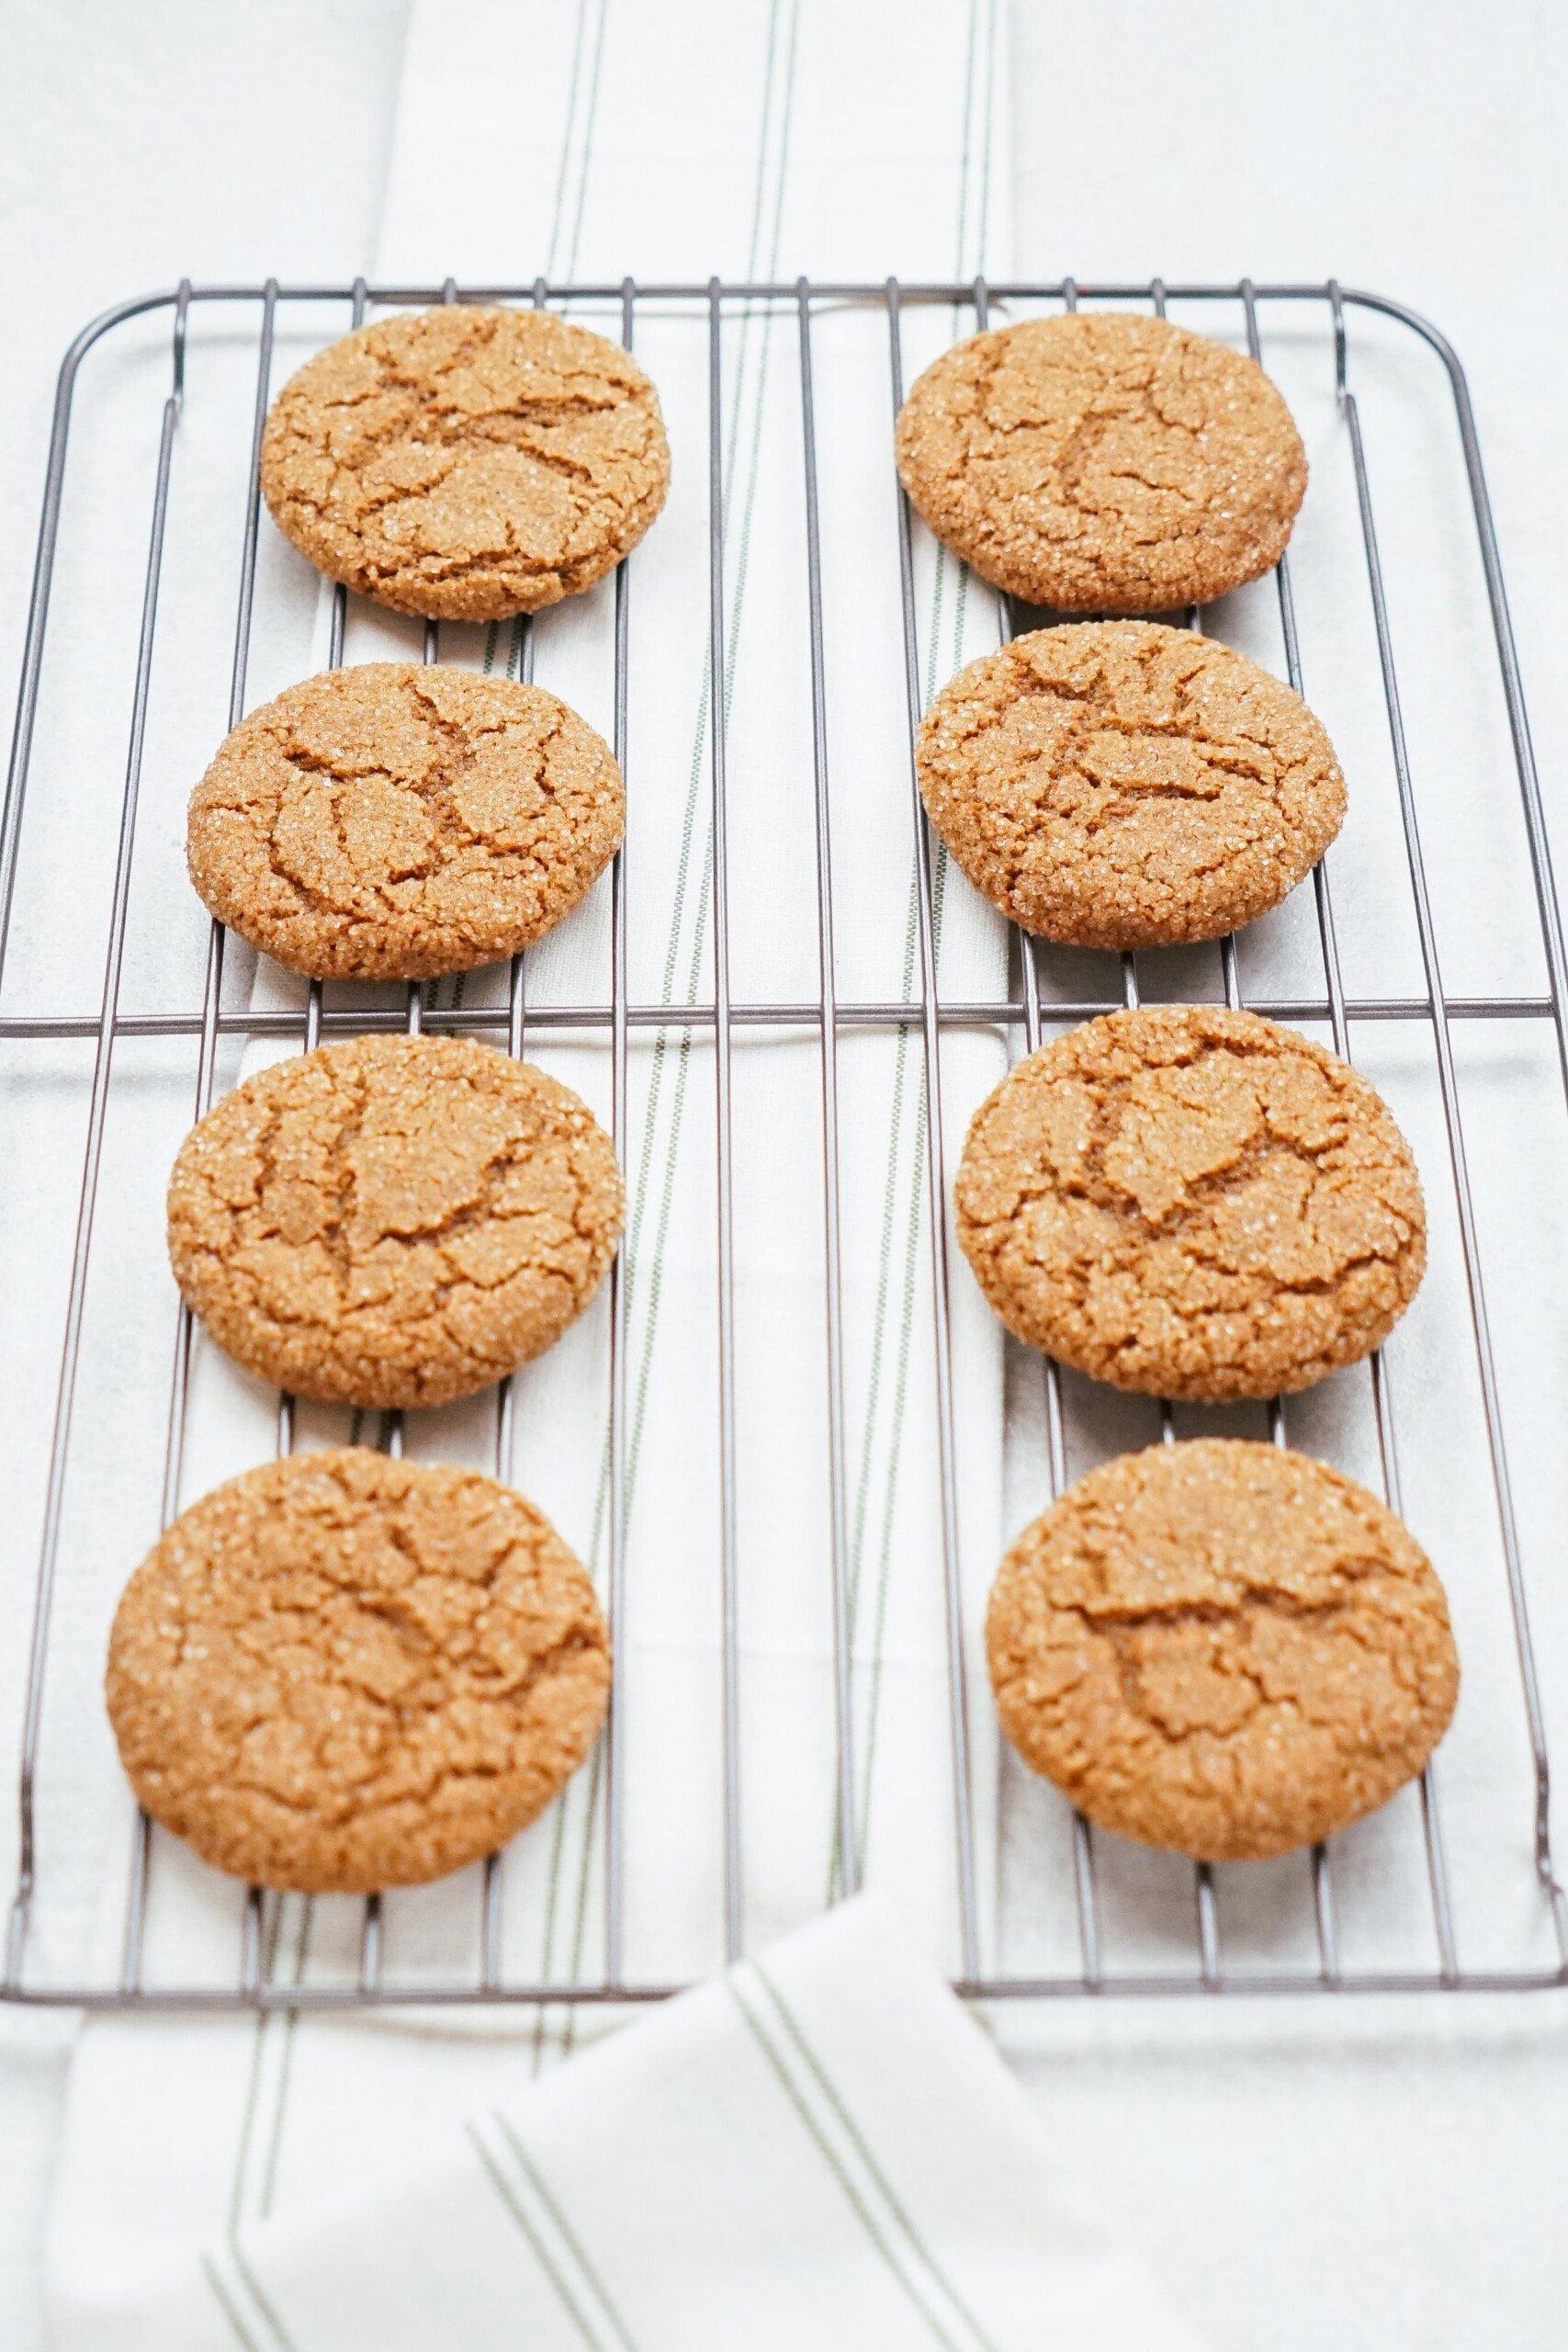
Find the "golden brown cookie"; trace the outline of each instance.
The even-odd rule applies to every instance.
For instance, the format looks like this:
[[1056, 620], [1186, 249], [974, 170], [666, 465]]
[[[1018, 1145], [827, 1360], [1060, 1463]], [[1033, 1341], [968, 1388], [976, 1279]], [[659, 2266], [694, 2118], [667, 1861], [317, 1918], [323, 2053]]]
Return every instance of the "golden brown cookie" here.
[[970, 880], [1013, 921], [1055, 944], [1119, 950], [1217, 938], [1278, 904], [1314, 866], [1338, 831], [1345, 807], [1345, 782], [1325, 729], [1292, 690], [1236, 652], [1190, 632], [1135, 620], [1056, 628], [1021, 637], [965, 667], [937, 697], [919, 733], [916, 767], [931, 820]]
[[1416, 1291], [1426, 1262], [1426, 1219], [1420, 1183], [1408, 1147], [1382, 1099], [1346, 1062], [1292, 1031], [1254, 1014], [1215, 1007], [1154, 1006], [1107, 1015], [1072, 1030], [1021, 1062], [979, 1108], [966, 1138], [955, 1187], [959, 1238], [983, 1291], [1010, 1330], [1066, 1363], [1123, 1389], [1210, 1402], [1302, 1389], [1381, 1345]]
[[911, 501], [929, 526], [987, 578], [1028, 602], [1070, 611], [1155, 612], [1213, 600], [1260, 575], [1280, 559], [1304, 494], [1308, 468], [1299, 435], [1278, 390], [1253, 360], [1156, 318], [1103, 311], [1031, 320], [980, 334], [947, 351], [918, 378], [897, 421], [897, 463]]
[[193, 795], [187, 827], [187, 859], [193, 885], [215, 916], [295, 970], [320, 978], [416, 978], [472, 968], [526, 948], [578, 904], [621, 842], [625, 816], [624, 783], [611, 750], [588, 724], [555, 695], [532, 685], [442, 664], [372, 663], [310, 678], [251, 714], [227, 738]]
[[106, 1684], [108, 1713], [127, 1773], [143, 1807], [215, 1866], [255, 1883], [308, 1892], [364, 1892], [439, 1877], [499, 1849], [540, 1812], [589, 1754], [604, 1715], [611, 1676], [605, 1628], [590, 1577], [541, 1512], [513, 1491], [468, 1469], [420, 1466], [355, 1447], [287, 1457], [246, 1473], [205, 1496], [174, 1522], [128, 1583], [111, 1629]]
[[1213, 1439], [1160, 1446], [1104, 1464], [1077, 1483], [1025, 1531], [1002, 1561], [990, 1598], [987, 1645], [1001, 1724], [1017, 1749], [1096, 1825], [1213, 1862], [1270, 1857], [1328, 1836], [1382, 1804], [1426, 1765], [1452, 1716], [1460, 1675], [1443, 1589], [1427, 1558], [1403, 1524], [1372, 1494], [1325, 1464], [1262, 1442]]
[[367, 1035], [269, 1065], [220, 1100], [183, 1143], [168, 1185], [170, 1261], [183, 1295], [221, 1348], [254, 1374], [297, 1396], [380, 1408], [438, 1404], [487, 1385], [551, 1345], [586, 1306], [613, 1256], [623, 1220], [624, 1193], [611, 1141], [576, 1094], [538, 1069], [477, 1043], [449, 1038]]
[[384, 605], [427, 616], [481, 620], [539, 608], [592, 586], [637, 543], [664, 503], [670, 453], [651, 382], [621, 346], [545, 311], [453, 306], [395, 313], [355, 331], [311, 359], [287, 385], [268, 414], [261, 457], [261, 488], [279, 528], [323, 572]]

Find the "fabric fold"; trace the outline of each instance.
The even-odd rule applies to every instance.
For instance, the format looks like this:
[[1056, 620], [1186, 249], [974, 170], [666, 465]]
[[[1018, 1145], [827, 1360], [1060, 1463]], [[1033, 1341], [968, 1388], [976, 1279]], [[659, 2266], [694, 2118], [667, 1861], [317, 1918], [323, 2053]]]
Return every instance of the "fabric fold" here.
[[517, 2052], [495, 2064], [476, 2110], [433, 2131], [401, 2170], [338, 2184], [305, 2207], [240, 2217], [173, 2257], [147, 2258], [130, 2301], [102, 2272], [76, 2282], [68, 2343], [124, 2352], [205, 2352], [233, 2344], [317, 2352], [423, 2352], [433, 2344], [613, 2352], [728, 2352], [739, 2325], [758, 2346], [876, 2346], [879, 2352], [1032, 2352], [1043, 2333], [1118, 2352], [1196, 2352], [1198, 2340], [1131, 2256], [1073, 2193], [1022, 2092], [879, 1898], [862, 1897], [606, 2040], [529, 2087]]

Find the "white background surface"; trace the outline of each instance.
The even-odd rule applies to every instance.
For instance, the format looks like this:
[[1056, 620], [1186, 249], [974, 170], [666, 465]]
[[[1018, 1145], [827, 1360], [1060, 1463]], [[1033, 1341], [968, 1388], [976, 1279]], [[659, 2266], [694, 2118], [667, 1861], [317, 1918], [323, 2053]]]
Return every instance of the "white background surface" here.
[[[1568, 74], [1558, 9], [1512, 0], [1480, 14], [1459, 5], [1199, 6], [1179, 11], [1114, 0], [1080, 9], [1020, 3], [1014, 28], [1015, 252], [1021, 274], [1323, 277], [1396, 292], [1447, 328], [1469, 363], [1486, 446], [1549, 805], [1557, 815], [1568, 717], [1562, 631], [1562, 150]], [[1568, 2241], [1559, 2210], [1568, 2149], [1562, 2004], [1550, 2000], [1349, 2007], [1325, 2023], [1278, 2005], [1206, 2019], [1201, 2045], [1167, 2008], [1053, 2011], [1032, 2022], [1026, 2072], [1074, 2166], [1114, 2206], [1217, 2345], [1556, 2346], [1568, 2290]], [[18, 650], [55, 357], [81, 321], [121, 294], [178, 275], [347, 277], [367, 258], [378, 209], [405, 10], [371, 0], [274, 0], [239, 11], [170, 0], [28, 7], [11, 0], [0, 129], [0, 239], [11, 303], [0, 411], [0, 657], [8, 687]], [[0, 2131], [0, 2342], [30, 2352], [39, 2341], [34, 2267], [61, 2066], [57, 2037], [7, 2046]]]

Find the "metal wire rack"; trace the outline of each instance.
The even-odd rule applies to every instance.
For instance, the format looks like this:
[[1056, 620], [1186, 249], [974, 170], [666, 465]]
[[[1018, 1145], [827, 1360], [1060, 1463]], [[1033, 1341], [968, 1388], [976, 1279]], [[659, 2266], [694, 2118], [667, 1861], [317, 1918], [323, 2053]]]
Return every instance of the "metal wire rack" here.
[[[603, 1968], [590, 1982], [520, 1982], [505, 1966], [500, 1924], [502, 1857], [484, 1874], [474, 1975], [403, 1984], [385, 1964], [379, 1897], [363, 1906], [356, 1982], [280, 1984], [265, 1962], [262, 1896], [247, 1898], [231, 1984], [149, 1985], [143, 1980], [150, 1829], [141, 1822], [130, 1874], [120, 1966], [73, 1983], [28, 1971], [29, 1922], [44, 1863], [35, 1788], [86, 1299], [117, 1044], [129, 1037], [189, 1038], [196, 1048], [194, 1112], [212, 1102], [221, 1038], [297, 1035], [300, 1045], [368, 1027], [426, 1026], [491, 1035], [519, 1052], [528, 1027], [608, 1037], [618, 1145], [627, 1135], [627, 1056], [633, 1032], [695, 1031], [714, 1040], [724, 1945], [742, 1950], [731, 1043], [739, 1032], [806, 1026], [819, 1041], [826, 1304], [824, 1353], [831, 1525], [837, 1827], [848, 1888], [858, 1852], [848, 1593], [844, 1341], [840, 1308], [840, 1044], [856, 1028], [908, 1032], [919, 1044], [924, 1113], [962, 1991], [999, 2001], [1055, 1996], [1542, 1987], [1568, 1983], [1568, 1905], [1552, 1856], [1546, 1713], [1529, 1614], [1454, 1050], [1456, 1029], [1472, 1023], [1551, 1023], [1568, 1089], [1568, 966], [1519, 668], [1471, 395], [1451, 347], [1433, 327], [1401, 304], [1335, 284], [1115, 286], [799, 283], [464, 287], [182, 286], [121, 304], [85, 328], [59, 377], [0, 849], [0, 975], [24, 842], [24, 821], [78, 372], [88, 352], [127, 321], [167, 311], [173, 376], [163, 404], [100, 1002], [10, 1012], [0, 995], [0, 1043], [77, 1039], [91, 1042], [85, 1143], [24, 1683], [18, 1874], [9, 1917], [0, 1999], [85, 2008], [611, 2004], [657, 1999], [674, 1986], [629, 1980], [623, 1967], [624, 1764], [612, 1715], [605, 1758]], [[1349, 994], [1342, 970], [1328, 872], [1313, 876], [1322, 989], [1250, 999], [1254, 1010], [1328, 1024], [1339, 1053], [1360, 1023], [1412, 1023], [1431, 1041], [1447, 1145], [1533, 1790], [1524, 1848], [1550, 1956], [1496, 1969], [1462, 1966], [1437, 1788], [1429, 1772], [1420, 1787], [1432, 1957], [1426, 1966], [1361, 1970], [1342, 1957], [1333, 1854], [1321, 1846], [1305, 1874], [1315, 1957], [1300, 1967], [1226, 1962], [1213, 1872], [1193, 1874], [1190, 1964], [1157, 1973], [1119, 1970], [1106, 1957], [1097, 1840], [1081, 1818], [1071, 1825], [1077, 1965], [1056, 1973], [982, 1973], [961, 1582], [941, 1047], [943, 1034], [964, 1027], [1003, 1028], [1019, 1052], [1040, 1043], [1043, 1024], [1084, 1019], [1138, 1000], [1138, 970], [1130, 956], [1117, 994], [1067, 1001], [1041, 990], [1043, 951], [1020, 934], [1011, 942], [1018, 986], [996, 1002], [943, 996], [933, 915], [933, 856], [910, 765], [918, 910], [918, 989], [907, 1001], [848, 1001], [838, 993], [829, 813], [818, 411], [813, 375], [813, 327], [824, 305], [855, 306], [886, 333], [889, 418], [904, 390], [904, 323], [912, 306], [947, 308], [985, 327], [993, 304], [1238, 304], [1253, 356], [1263, 356], [1260, 316], [1286, 312], [1323, 319], [1331, 335], [1338, 414], [1348, 449], [1424, 986], [1405, 994]], [[640, 319], [681, 310], [705, 341], [708, 390], [707, 607], [712, 674], [722, 676], [727, 645], [722, 366], [726, 325], [746, 304], [794, 324], [808, 617], [819, 988], [809, 1001], [737, 998], [731, 988], [726, 718], [722, 694], [712, 698], [707, 743], [713, 865], [713, 990], [703, 1001], [629, 1001], [626, 873], [612, 869], [610, 1001], [525, 1007], [523, 959], [514, 959], [505, 1004], [437, 1007], [417, 984], [401, 1010], [326, 1006], [318, 982], [302, 1015], [224, 1001], [224, 933], [213, 924], [198, 1001], [150, 1012], [121, 1005], [130, 892], [174, 458], [186, 406], [186, 354], [192, 315], [208, 305], [254, 322], [257, 336], [249, 487], [239, 567], [229, 724], [244, 710], [255, 599], [260, 514], [256, 465], [271, 387], [279, 305], [320, 305], [357, 323], [370, 307], [443, 300], [610, 304], [630, 348]], [[1366, 446], [1348, 358], [1348, 320], [1368, 313], [1399, 323], [1436, 354], [1448, 376], [1518, 784], [1548, 986], [1545, 990], [1451, 995], [1446, 989], [1396, 668]], [[619, 1266], [611, 1272], [609, 1396], [608, 1616], [620, 1623], [626, 1581], [626, 1294]], [[915, 526], [888, 464], [887, 520], [897, 533], [910, 744], [922, 714], [915, 594]], [[169, 1389], [163, 1517], [172, 1518], [180, 1493], [193, 1333], [181, 1311]], [[615, 751], [625, 763], [628, 719], [628, 621], [635, 561], [614, 582]], [[1382, 1480], [1397, 1509], [1401, 1489], [1391, 1380], [1374, 1358], [1370, 1388]], [[1043, 1409], [1050, 1492], [1069, 1476], [1064, 1381], [1045, 1362]], [[1302, 686], [1297, 616], [1288, 558], [1273, 581], [1291, 683]], [[511, 1458], [512, 1384], [497, 1395], [496, 1462]], [[1242, 1002], [1235, 940], [1221, 949], [1225, 1001]], [[330, 658], [343, 657], [347, 592], [336, 590]], [[295, 1403], [279, 1401], [277, 1442], [293, 1443]], [[1278, 1399], [1269, 1428], [1282, 1444], [1287, 1420]], [[437, 630], [427, 625], [425, 658], [436, 658]], [[384, 1442], [400, 1451], [400, 1416]]]

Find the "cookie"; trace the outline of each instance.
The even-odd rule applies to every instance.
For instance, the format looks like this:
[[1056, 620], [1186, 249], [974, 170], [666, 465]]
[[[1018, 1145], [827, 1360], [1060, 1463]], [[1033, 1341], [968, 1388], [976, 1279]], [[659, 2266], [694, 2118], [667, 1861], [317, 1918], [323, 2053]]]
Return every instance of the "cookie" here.
[[415, 1465], [356, 1447], [286, 1457], [248, 1472], [205, 1496], [174, 1522], [128, 1583], [112, 1624], [106, 1682], [107, 1709], [125, 1770], [144, 1809], [219, 1868], [257, 1884], [309, 1892], [364, 1892], [436, 1878], [498, 1849], [536, 1815], [588, 1756], [604, 1716], [611, 1676], [605, 1626], [588, 1575], [541, 1512], [513, 1491], [468, 1469]]
[[1025, 1531], [1002, 1561], [989, 1601], [987, 1645], [999, 1718], [1014, 1747], [1096, 1825], [1208, 1861], [1269, 1858], [1326, 1837], [1380, 1806], [1426, 1765], [1453, 1714], [1460, 1674], [1442, 1585], [1409, 1531], [1368, 1490], [1316, 1461], [1261, 1442], [1214, 1438], [1158, 1447], [1106, 1463], [1077, 1483]]
[[1066, 1363], [1122, 1389], [1214, 1403], [1301, 1389], [1381, 1345], [1416, 1293], [1426, 1263], [1426, 1219], [1420, 1183], [1408, 1146], [1377, 1092], [1337, 1056], [1267, 1019], [1218, 1007], [1154, 1006], [1106, 1015], [1068, 1032], [1020, 1063], [979, 1108], [964, 1145], [955, 1187], [958, 1237], [983, 1291], [1010, 1330]]
[[1251, 358], [1156, 318], [1103, 311], [1031, 320], [980, 334], [943, 353], [916, 381], [897, 421], [897, 467], [912, 503], [929, 526], [987, 579], [1027, 602], [1075, 612], [1148, 613], [1209, 602], [1256, 578], [1278, 562], [1306, 490], [1307, 464], [1298, 431], [1276, 387]]
[[473, 968], [526, 948], [578, 904], [620, 843], [626, 817], [622, 775], [608, 745], [568, 706], [541, 688], [452, 666], [375, 662], [308, 679], [251, 714], [227, 738], [193, 795], [187, 826], [187, 863], [194, 886], [215, 916], [294, 970], [317, 978], [418, 978]]
[[614, 1253], [623, 1221], [624, 1193], [611, 1141], [576, 1094], [538, 1069], [475, 1042], [429, 1036], [365, 1035], [269, 1065], [220, 1100], [183, 1143], [167, 1192], [170, 1260], [184, 1297], [227, 1354], [265, 1381], [297, 1396], [380, 1408], [438, 1404], [484, 1387], [551, 1345], [588, 1304]]
[[631, 549], [660, 510], [669, 481], [669, 450], [654, 386], [621, 346], [547, 311], [453, 305], [394, 314], [355, 330], [310, 361], [286, 386], [268, 415], [261, 454], [261, 489], [280, 529], [321, 571], [389, 607], [431, 617], [482, 620], [540, 608], [592, 586]]
[[1337, 831], [1345, 810], [1345, 782], [1325, 729], [1292, 689], [1226, 647], [1187, 631], [1134, 620], [1062, 627], [1021, 637], [964, 669], [938, 696], [919, 730], [916, 759], [920, 789], [932, 822], [967, 877], [1016, 923], [1056, 944], [1124, 950], [1217, 938], [1277, 905], [1314, 865]]

